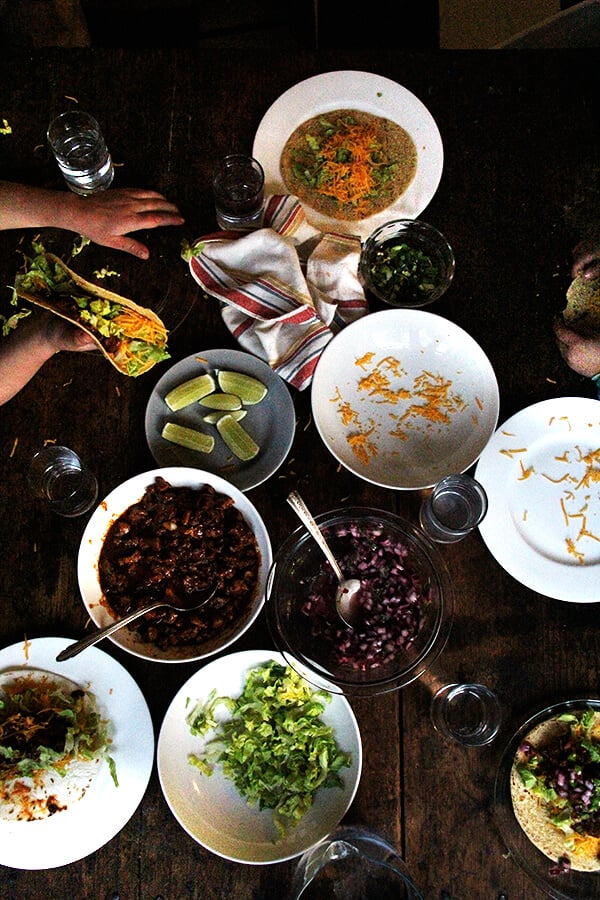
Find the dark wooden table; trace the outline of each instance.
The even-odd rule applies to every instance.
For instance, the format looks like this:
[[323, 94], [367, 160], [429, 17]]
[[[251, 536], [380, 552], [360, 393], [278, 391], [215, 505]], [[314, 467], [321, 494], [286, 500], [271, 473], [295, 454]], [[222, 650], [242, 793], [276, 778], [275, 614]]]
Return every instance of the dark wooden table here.
[[[569, 282], [569, 255], [575, 236], [572, 208], [586, 193], [598, 159], [597, 52], [585, 51], [284, 54], [165, 51], [5, 51], [0, 62], [0, 115], [12, 125], [12, 136], [0, 136], [0, 172], [4, 178], [61, 186], [43, 142], [47, 121], [75, 99], [98, 116], [118, 167], [115, 183], [158, 188], [178, 204], [188, 220], [183, 227], [147, 233], [153, 259], [143, 265], [121, 254], [117, 262], [139, 285], [138, 299], [169, 293], [169, 315], [188, 314], [170, 338], [174, 361], [203, 349], [235, 346], [213, 302], [202, 299], [179, 254], [181, 239], [193, 239], [215, 228], [209, 184], [212, 163], [229, 150], [249, 151], [262, 114], [283, 91], [308, 76], [336, 69], [361, 69], [389, 76], [419, 96], [435, 117], [444, 141], [445, 163], [441, 186], [423, 216], [447, 235], [458, 259], [454, 284], [433, 310], [469, 331], [492, 360], [501, 390], [500, 422], [535, 401], [564, 396], [595, 397], [592, 383], [567, 369], [556, 350], [551, 325]], [[484, 749], [466, 749], [442, 739], [429, 724], [429, 688], [420, 681], [395, 694], [351, 701], [361, 727], [365, 755], [362, 782], [346, 820], [380, 831], [399, 847], [426, 898], [536, 900], [544, 896], [507, 853], [493, 813], [493, 784], [504, 743], [532, 710], [577, 693], [598, 694], [600, 636], [597, 607], [556, 601], [534, 593], [505, 573], [477, 533], [443, 551], [456, 591], [455, 627], [432, 675], [442, 680], [479, 680], [497, 691], [506, 717], [498, 740]], [[47, 439], [76, 448], [98, 473], [101, 496], [132, 475], [154, 467], [144, 436], [145, 403], [162, 368], [135, 381], [121, 377], [97, 354], [60, 354], [0, 413], [1, 646], [41, 636], [79, 637], [87, 623], [76, 580], [76, 555], [87, 516], [72, 521], [56, 517], [28, 495], [24, 476], [32, 454]], [[142, 803], [122, 832], [91, 856], [69, 866], [41, 872], [0, 868], [0, 896], [23, 900], [80, 898], [245, 900], [285, 896], [295, 863], [256, 867], [228, 863], [201, 848], [180, 828], [165, 803], [155, 771]], [[290, 488], [299, 489], [315, 512], [350, 503], [395, 510], [415, 522], [420, 493], [378, 489], [340, 469], [319, 440], [310, 419], [310, 394], [294, 392], [298, 428], [290, 456], [274, 478], [249, 493], [267, 523], [274, 549], [298, 523], [284, 500]], [[102, 646], [132, 673], [148, 701], [157, 733], [171, 698], [197, 666], [147, 664], [106, 643]], [[0, 284], [11, 285], [28, 234], [6, 232], [0, 235]], [[238, 648], [273, 646], [261, 618]], [[100, 247], [86, 250], [100, 265], [108, 256]], [[8, 309], [9, 291], [3, 293], [2, 312]]]

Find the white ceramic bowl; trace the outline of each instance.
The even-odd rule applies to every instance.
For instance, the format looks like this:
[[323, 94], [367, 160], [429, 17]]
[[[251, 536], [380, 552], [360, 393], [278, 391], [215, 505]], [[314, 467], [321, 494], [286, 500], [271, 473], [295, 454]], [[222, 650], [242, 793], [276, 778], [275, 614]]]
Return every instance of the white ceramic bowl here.
[[322, 788], [317, 792], [313, 804], [299, 822], [282, 837], [278, 835], [272, 819], [272, 810], [249, 806], [230, 779], [225, 778], [218, 764], [209, 778], [189, 763], [189, 753], [199, 753], [212, 732], [205, 737], [192, 736], [185, 720], [197, 701], [206, 701], [213, 688], [222, 696], [237, 698], [242, 693], [248, 670], [271, 660], [285, 664], [283, 657], [274, 651], [252, 650], [226, 655], [205, 665], [182, 686], [170, 705], [162, 724], [157, 747], [157, 765], [162, 791], [171, 811], [181, 826], [193, 839], [212, 852], [229, 860], [254, 865], [276, 863], [298, 856], [336, 828], [354, 799], [362, 771], [362, 746], [357, 721], [347, 699], [341, 695], [333, 695], [319, 718], [332, 728], [338, 747], [351, 755], [351, 765], [340, 770], [343, 786]]
[[173, 467], [153, 470], [137, 475], [118, 486], [101, 502], [91, 517], [82, 536], [78, 557], [78, 581], [84, 604], [94, 624], [100, 629], [115, 620], [104, 603], [99, 579], [98, 562], [104, 540], [111, 525], [127, 509], [142, 498], [146, 488], [159, 476], [173, 486], [184, 486], [198, 489], [204, 485], [212, 486], [217, 492], [229, 496], [254, 533], [257, 543], [260, 557], [257, 589], [250, 608], [240, 620], [217, 636], [198, 644], [165, 650], [152, 643], [141, 641], [130, 628], [120, 629], [108, 638], [120, 647], [138, 657], [159, 662], [187, 662], [206, 658], [229, 647], [248, 630], [259, 614], [264, 604], [267, 577], [272, 560], [272, 550], [268, 533], [260, 514], [244, 494], [229, 482], [212, 473], [192, 468]]
[[392, 489], [415, 490], [431, 487], [445, 475], [465, 472], [478, 458], [496, 429], [499, 410], [499, 391], [495, 373], [485, 352], [465, 330], [440, 316], [420, 309], [388, 309], [367, 315], [346, 327], [329, 342], [318, 362], [312, 384], [312, 414], [321, 438], [334, 457], [351, 472], [369, 482]]

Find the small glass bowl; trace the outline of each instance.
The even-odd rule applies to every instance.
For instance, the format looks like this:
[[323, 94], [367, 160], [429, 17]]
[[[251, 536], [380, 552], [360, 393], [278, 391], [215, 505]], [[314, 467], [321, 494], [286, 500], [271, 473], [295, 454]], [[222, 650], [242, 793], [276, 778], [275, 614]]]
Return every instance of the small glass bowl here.
[[[336, 578], [320, 547], [303, 526], [291, 533], [277, 551], [268, 577], [265, 608], [269, 630], [278, 649], [292, 668], [318, 688], [358, 696], [390, 692], [410, 684], [425, 672], [443, 649], [450, 631], [453, 609], [453, 592], [448, 572], [437, 548], [417, 529], [393, 513], [369, 508], [356, 507], [323, 512], [315, 518], [345, 576], [361, 579], [371, 587], [377, 614], [352, 629], [341, 620], [335, 608]], [[399, 635], [406, 624], [406, 607], [389, 600], [388, 586], [393, 586], [392, 597], [409, 596], [393, 582], [407, 573], [426, 598], [410, 643]], [[387, 548], [400, 545], [407, 550], [405, 557], [394, 558]], [[382, 625], [386, 629], [382, 637], [377, 632]], [[396, 575], [400, 567], [404, 574]]]
[[425, 306], [438, 299], [445, 293], [452, 281], [455, 268], [455, 261], [452, 249], [445, 237], [434, 227], [420, 220], [401, 219], [388, 222], [376, 229], [364, 243], [359, 262], [359, 277], [366, 290], [382, 301], [395, 308], [416, 308]]

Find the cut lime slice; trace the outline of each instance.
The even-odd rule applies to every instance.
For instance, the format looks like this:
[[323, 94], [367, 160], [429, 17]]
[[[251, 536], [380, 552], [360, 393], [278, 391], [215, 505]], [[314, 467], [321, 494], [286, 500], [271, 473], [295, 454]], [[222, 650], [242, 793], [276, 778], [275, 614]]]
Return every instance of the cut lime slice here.
[[203, 421], [208, 424], [214, 425], [225, 415], [230, 415], [237, 421], [239, 421], [247, 415], [247, 411], [243, 409], [233, 410], [229, 412], [225, 411], [215, 411], [203, 416]]
[[251, 376], [245, 374], [232, 371], [219, 371], [218, 376], [218, 384], [222, 391], [236, 395], [239, 397], [244, 405], [253, 405], [261, 401], [266, 395], [268, 391], [267, 387], [257, 379]]
[[185, 382], [177, 386], [167, 393], [164, 400], [172, 411], [176, 411], [194, 402], [209, 394], [215, 390], [215, 381], [212, 375], [206, 373]]
[[162, 437], [170, 442], [187, 448], [193, 450], [205, 453], [210, 453], [214, 448], [215, 440], [212, 435], [205, 434], [194, 429], [171, 422], [167, 422], [163, 428], [162, 433]]
[[220, 418], [216, 424], [217, 429], [224, 442], [239, 460], [246, 461], [253, 459], [258, 453], [260, 448], [244, 428], [230, 415], [225, 415]]
[[202, 397], [198, 402], [203, 406], [212, 409], [229, 411], [241, 409], [242, 405], [241, 399], [237, 396], [229, 393], [223, 393], [215, 392]]

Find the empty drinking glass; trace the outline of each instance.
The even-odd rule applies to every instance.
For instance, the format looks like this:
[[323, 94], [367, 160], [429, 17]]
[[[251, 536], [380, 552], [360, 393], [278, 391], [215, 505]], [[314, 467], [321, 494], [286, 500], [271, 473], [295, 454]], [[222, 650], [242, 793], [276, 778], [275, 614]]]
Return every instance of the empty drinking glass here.
[[490, 743], [497, 735], [501, 722], [501, 709], [496, 695], [483, 684], [473, 683], [453, 684], [445, 685], [438, 689], [432, 698], [430, 710], [433, 725], [439, 733], [466, 746], [483, 746]]
[[33, 456], [28, 473], [28, 483], [34, 495], [47, 501], [52, 510], [61, 516], [72, 517], [84, 514], [95, 504], [98, 493], [98, 485], [94, 474], [86, 468], [76, 452], [67, 447], [53, 444], [44, 447]]

